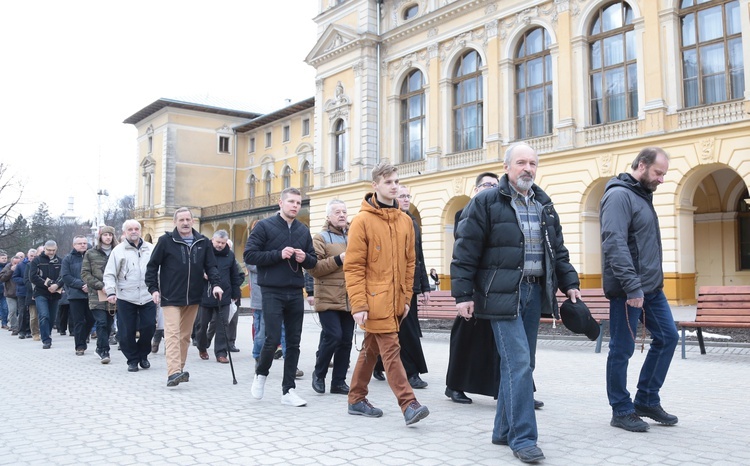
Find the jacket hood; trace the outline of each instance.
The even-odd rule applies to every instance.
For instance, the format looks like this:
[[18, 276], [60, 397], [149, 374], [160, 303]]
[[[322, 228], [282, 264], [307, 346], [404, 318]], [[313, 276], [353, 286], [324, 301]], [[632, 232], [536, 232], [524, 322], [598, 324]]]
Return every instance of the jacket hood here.
[[331, 224], [329, 220], [327, 219], [326, 218], [325, 224], [323, 228], [323, 231], [327, 231], [340, 235], [345, 235], [348, 231], [350, 225], [349, 221], [343, 230]]
[[[362, 203], [361, 210], [370, 212], [377, 215], [383, 217], [387, 216], [386, 210], [379, 205], [374, 192], [371, 192], [366, 194], [364, 199]], [[398, 201], [394, 199], [394, 209], [399, 212], [401, 211], [398, 205]]]
[[630, 173], [620, 173], [617, 177], [613, 177], [607, 184], [605, 188], [605, 192], [615, 187], [625, 187], [641, 197], [651, 202], [653, 197], [653, 193], [644, 188], [637, 179], [635, 179]]

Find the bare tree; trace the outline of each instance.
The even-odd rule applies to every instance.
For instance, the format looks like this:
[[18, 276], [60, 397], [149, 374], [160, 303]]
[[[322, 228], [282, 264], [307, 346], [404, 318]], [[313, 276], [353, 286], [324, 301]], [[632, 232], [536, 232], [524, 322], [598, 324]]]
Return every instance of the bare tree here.
[[22, 197], [23, 187], [19, 180], [9, 171], [9, 166], [5, 163], [0, 162], [0, 248], [4, 248], [11, 245], [7, 244], [13, 242], [19, 233], [19, 226], [14, 215], [15, 209]]

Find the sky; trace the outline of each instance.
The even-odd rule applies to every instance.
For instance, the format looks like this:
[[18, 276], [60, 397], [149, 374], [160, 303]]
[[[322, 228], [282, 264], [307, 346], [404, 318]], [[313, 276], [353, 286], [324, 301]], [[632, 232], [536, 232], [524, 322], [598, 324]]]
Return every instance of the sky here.
[[[315, 96], [315, 70], [303, 61], [315, 44], [317, 4], [315, 0], [211, 0], [131, 0], [124, 2], [93, 0], [4, 1], [0, 9], [0, 154], [0, 162], [9, 166], [9, 171], [23, 186], [23, 197], [18, 212], [30, 217], [41, 202], [46, 202], [53, 217], [63, 214], [68, 210], [68, 197], [74, 197], [74, 214], [84, 221], [96, 218], [98, 197], [103, 207], [136, 190], [136, 127], [121, 122], [142, 108], [162, 97], [266, 113], [285, 106], [285, 98], [295, 102]], [[99, 190], [106, 190], [110, 196], [96, 196]]]

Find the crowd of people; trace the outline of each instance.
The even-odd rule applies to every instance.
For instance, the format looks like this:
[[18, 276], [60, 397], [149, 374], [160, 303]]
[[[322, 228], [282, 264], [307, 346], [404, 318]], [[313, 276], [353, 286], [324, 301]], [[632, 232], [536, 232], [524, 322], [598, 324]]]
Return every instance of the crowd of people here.
[[[297, 217], [302, 206], [301, 192], [291, 187], [282, 191], [278, 213], [253, 224], [243, 253], [244, 267], [236, 261], [227, 231], [217, 230], [210, 239], [194, 229], [191, 211], [183, 207], [174, 212], [174, 228], [152, 245], [141, 238], [141, 225], [135, 220], [125, 221], [119, 242], [113, 227], [102, 227], [93, 248], [82, 235], [72, 239], [72, 250], [61, 258], [56, 241], [10, 256], [0, 250], [0, 321], [11, 334], [41, 342], [43, 350], [51, 347], [53, 327], [63, 336], [68, 327], [75, 341], [75, 355], [85, 355], [94, 329], [97, 354], [104, 365], [111, 361], [112, 332], [131, 373], [150, 368], [149, 355], [157, 350], [164, 335], [168, 388], [191, 380], [185, 367], [192, 338], [201, 359], [207, 359], [212, 339], [215, 361], [226, 364], [235, 348], [237, 317], [229, 309], [239, 305], [241, 287], [247, 269], [254, 320], [252, 354], [256, 366], [250, 395], [263, 400], [272, 363], [283, 355], [281, 404], [298, 407], [308, 404], [296, 390], [306, 295], [322, 327], [311, 380], [313, 391], [324, 395], [330, 368], [329, 393], [346, 395], [348, 414], [376, 418], [384, 414], [368, 400], [370, 380], [387, 380], [408, 426], [428, 417], [429, 409], [418, 402], [414, 391], [429, 386], [419, 375], [427, 373], [417, 309], [441, 284], [435, 268], [427, 274], [419, 224], [410, 212], [410, 188], [399, 183], [397, 166], [384, 163], [373, 168], [372, 191], [365, 195], [358, 214], [349, 221], [346, 204], [336, 198], [327, 203], [325, 226], [313, 235]], [[578, 274], [569, 259], [558, 214], [550, 197], [534, 183], [540, 157], [532, 147], [519, 142], [506, 150], [503, 176], [488, 172], [477, 175], [470, 203], [456, 214], [449, 288], [459, 311], [452, 328], [445, 395], [457, 403], [472, 403], [466, 392], [498, 399], [491, 443], [509, 447], [522, 462], [535, 463], [545, 458], [539, 446], [535, 410], [545, 405], [534, 396], [535, 351], [540, 317], [544, 314], [560, 317], [555, 292], [565, 292], [575, 312], [585, 315]], [[611, 426], [639, 433], [650, 429], [643, 416], [673, 426], [679, 419], [662, 408], [659, 395], [678, 337], [663, 291], [662, 248], [652, 195], [666, 175], [670, 159], [660, 148], [645, 148], [634, 159], [630, 171], [609, 181], [601, 205], [603, 291], [610, 301], [611, 336], [606, 375], [607, 392], [612, 411]], [[627, 389], [627, 369], [640, 319], [654, 338], [642, 368], [634, 400]], [[355, 324], [366, 333], [347, 385]]]

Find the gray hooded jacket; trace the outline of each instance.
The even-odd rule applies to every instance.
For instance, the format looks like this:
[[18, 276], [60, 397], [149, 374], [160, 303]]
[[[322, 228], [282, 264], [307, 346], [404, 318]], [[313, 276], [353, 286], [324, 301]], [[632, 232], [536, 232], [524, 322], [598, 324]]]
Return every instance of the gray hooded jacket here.
[[653, 207], [653, 194], [642, 187], [632, 175], [624, 173], [608, 181], [600, 206], [600, 214], [602, 253], [602, 279], [604, 292], [607, 298], [638, 298], [657, 291], [663, 287], [662, 248], [658, 217]]

